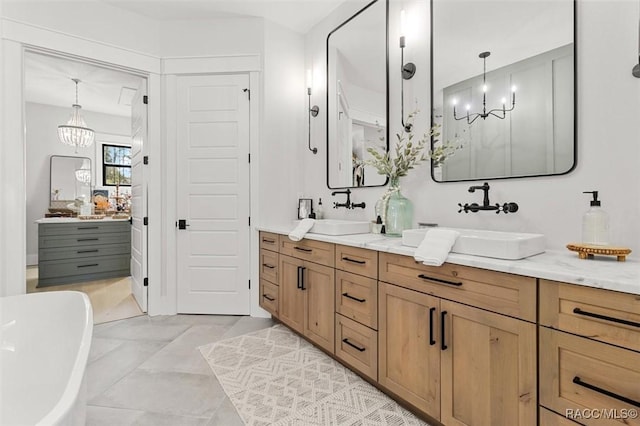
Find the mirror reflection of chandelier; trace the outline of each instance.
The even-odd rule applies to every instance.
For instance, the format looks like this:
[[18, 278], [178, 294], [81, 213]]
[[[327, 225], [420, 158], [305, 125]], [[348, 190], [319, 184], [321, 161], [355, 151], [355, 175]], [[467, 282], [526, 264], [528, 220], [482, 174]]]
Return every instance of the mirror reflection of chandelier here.
[[77, 147], [89, 147], [93, 142], [95, 137], [95, 133], [92, 129], [88, 128], [84, 120], [80, 114], [81, 107], [78, 102], [78, 84], [80, 80], [75, 78], [71, 80], [76, 84], [76, 101], [72, 106], [73, 110], [70, 118], [66, 124], [58, 126], [58, 137], [61, 142], [67, 145], [75, 146], [77, 152]]
[[91, 166], [88, 159], [82, 160], [82, 165], [76, 172], [76, 180], [81, 183], [86, 184], [91, 183]]
[[470, 104], [466, 104], [466, 115], [457, 118], [456, 108], [457, 100], [453, 99], [453, 115], [455, 120], [461, 120], [466, 119], [468, 124], [472, 124], [477, 118], [481, 118], [484, 120], [491, 115], [500, 119], [504, 119], [506, 117], [506, 113], [515, 109], [515, 95], [516, 87], [512, 85], [512, 93], [511, 106], [508, 110], [506, 107], [506, 97], [501, 99], [502, 107], [489, 110], [488, 112], [486, 109], [486, 94], [487, 90], [486, 79], [486, 59], [491, 53], [487, 51], [479, 54], [479, 58], [483, 59], [483, 84], [482, 88], [483, 92], [482, 108], [482, 112], [474, 113], [470, 113], [471, 108]]

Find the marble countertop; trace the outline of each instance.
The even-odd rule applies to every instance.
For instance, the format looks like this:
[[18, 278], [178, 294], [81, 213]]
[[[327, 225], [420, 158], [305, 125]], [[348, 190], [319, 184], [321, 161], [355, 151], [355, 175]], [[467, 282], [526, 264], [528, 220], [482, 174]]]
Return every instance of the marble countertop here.
[[34, 221], [36, 223], [82, 223], [99, 222], [103, 223], [108, 222], [127, 222], [129, 219], [114, 219], [108, 216], [102, 219], [79, 219], [75, 217], [58, 217], [42, 218]]
[[[597, 256], [593, 259], [579, 259], [577, 254], [569, 251], [548, 250], [544, 253], [520, 260], [507, 260], [452, 253], [447, 257], [447, 263], [462, 265], [532, 277], [564, 282], [640, 295], [640, 262], [635, 260], [628, 260], [624, 262], [618, 262], [615, 257], [603, 256]], [[380, 234], [363, 234], [332, 236], [309, 233], [304, 238], [408, 256], [414, 256], [415, 248], [402, 245], [401, 238], [386, 237]], [[287, 235], [293, 228], [293, 226], [258, 226], [257, 230]]]

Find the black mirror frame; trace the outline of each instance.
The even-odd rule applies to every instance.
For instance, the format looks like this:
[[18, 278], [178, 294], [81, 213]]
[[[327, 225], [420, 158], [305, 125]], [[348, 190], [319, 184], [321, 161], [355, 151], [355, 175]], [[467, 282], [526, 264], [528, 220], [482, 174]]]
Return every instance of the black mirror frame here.
[[[574, 103], [573, 126], [574, 131], [573, 152], [573, 164], [567, 171], [560, 173], [541, 174], [516, 176], [490, 177], [479, 177], [471, 179], [447, 180], [448, 181], [436, 180], [434, 174], [433, 160], [431, 161], [430, 174], [433, 181], [440, 184], [456, 182], [463, 182], [483, 180], [499, 180], [529, 178], [556, 176], [562, 176], [570, 173], [577, 167], [578, 159], [578, 86], [577, 58], [578, 54], [577, 41], [577, 0], [573, 0], [573, 65], [574, 79], [573, 83], [574, 97]], [[434, 0], [430, 0], [430, 8], [429, 12], [430, 18], [430, 85], [431, 127], [435, 124], [433, 112], [434, 91], [433, 72], [433, 55], [434, 23], [433, 10]], [[432, 136], [430, 144], [431, 151], [434, 149], [434, 139]]]
[[357, 187], [352, 186], [346, 187], [331, 187], [329, 179], [329, 148], [330, 144], [329, 127], [329, 113], [328, 109], [329, 105], [329, 40], [332, 34], [351, 21], [371, 6], [379, 1], [385, 2], [385, 36], [386, 44], [385, 48], [386, 64], [386, 118], [387, 122], [386, 127], [386, 150], [389, 151], [389, 61], [389, 0], [373, 0], [329, 33], [326, 39], [326, 105], [327, 109], [326, 130], [326, 184], [329, 189], [343, 189], [348, 188], [353, 189], [366, 188], [383, 187], [387, 185], [389, 181], [388, 176], [384, 183], [379, 185], [369, 185]]

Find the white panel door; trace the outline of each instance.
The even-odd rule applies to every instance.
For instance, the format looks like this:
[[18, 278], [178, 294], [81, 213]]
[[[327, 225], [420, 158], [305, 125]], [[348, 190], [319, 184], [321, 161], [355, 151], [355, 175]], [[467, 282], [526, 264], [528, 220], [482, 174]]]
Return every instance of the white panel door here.
[[131, 217], [132, 221], [131, 234], [131, 260], [132, 292], [135, 299], [143, 312], [147, 312], [147, 289], [144, 285], [144, 280], [147, 275], [147, 226], [142, 222], [147, 214], [147, 184], [145, 178], [143, 160], [147, 129], [147, 111], [146, 106], [143, 102], [143, 98], [146, 93], [146, 79], [142, 79], [132, 102], [132, 138], [131, 161]]
[[182, 76], [177, 78], [177, 218], [185, 221], [187, 227], [177, 230], [177, 266], [178, 270], [177, 311], [181, 313], [226, 314], [246, 314], [250, 313], [249, 268], [249, 233], [250, 179], [248, 158], [249, 148], [249, 102], [246, 90], [249, 86], [249, 75], [209, 75], [205, 76]]

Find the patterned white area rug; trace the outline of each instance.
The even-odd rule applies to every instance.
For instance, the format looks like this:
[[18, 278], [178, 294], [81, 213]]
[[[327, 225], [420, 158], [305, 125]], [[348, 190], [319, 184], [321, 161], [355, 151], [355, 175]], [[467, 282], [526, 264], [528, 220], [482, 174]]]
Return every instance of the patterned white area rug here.
[[245, 424], [253, 426], [266, 425], [427, 425], [377, 389], [282, 325], [276, 325], [266, 329], [200, 347], [200, 351], [209, 364]]

